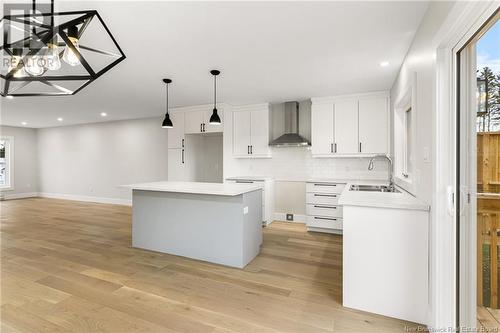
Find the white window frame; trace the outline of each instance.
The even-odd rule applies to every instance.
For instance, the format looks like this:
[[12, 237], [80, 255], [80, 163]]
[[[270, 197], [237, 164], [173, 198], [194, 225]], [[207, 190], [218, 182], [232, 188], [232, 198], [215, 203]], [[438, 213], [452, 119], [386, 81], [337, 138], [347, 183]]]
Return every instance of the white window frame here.
[[0, 140], [5, 140], [6, 142], [5, 156], [6, 160], [6, 175], [7, 185], [0, 185], [0, 191], [14, 190], [14, 136], [0, 136]]
[[[415, 180], [416, 134], [417, 112], [416, 98], [417, 74], [413, 71], [409, 84], [397, 100], [394, 106], [394, 157], [395, 162], [394, 167], [394, 180], [396, 184], [412, 194], [415, 192]], [[408, 138], [407, 127], [407, 113], [410, 109], [411, 117], [410, 138]], [[407, 163], [408, 151], [410, 151], [413, 157], [413, 162], [409, 170]], [[411, 147], [408, 147], [408, 141], [410, 141]]]

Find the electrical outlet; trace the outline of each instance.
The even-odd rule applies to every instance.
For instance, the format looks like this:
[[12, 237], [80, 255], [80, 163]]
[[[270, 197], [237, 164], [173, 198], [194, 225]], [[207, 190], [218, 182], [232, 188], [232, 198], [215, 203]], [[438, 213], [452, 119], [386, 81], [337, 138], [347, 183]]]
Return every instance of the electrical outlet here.
[[286, 220], [289, 221], [293, 221], [294, 219], [293, 214], [287, 213], [286, 216]]

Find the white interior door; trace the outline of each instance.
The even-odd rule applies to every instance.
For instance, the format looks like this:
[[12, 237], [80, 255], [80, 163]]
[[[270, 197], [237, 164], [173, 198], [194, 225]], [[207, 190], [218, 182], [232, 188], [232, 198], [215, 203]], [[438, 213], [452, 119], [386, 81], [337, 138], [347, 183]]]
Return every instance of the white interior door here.
[[188, 134], [192, 134], [201, 133], [202, 131], [202, 125], [204, 117], [204, 113], [203, 109], [198, 111], [191, 111], [185, 112], [185, 133]]
[[358, 133], [358, 99], [351, 99], [347, 100], [335, 101], [334, 131], [335, 141], [337, 145], [337, 154], [357, 154], [360, 152], [358, 142], [359, 142]]
[[388, 151], [388, 101], [386, 97], [378, 97], [376, 98], [363, 99], [359, 100], [359, 140], [361, 148], [361, 153], [376, 154], [386, 154]]
[[251, 127], [250, 135], [251, 141], [250, 143], [251, 147], [250, 151], [252, 156], [265, 155], [269, 155], [269, 110], [257, 110], [251, 111], [250, 120]]
[[178, 112], [176, 113], [171, 113], [170, 116], [173, 124], [173, 128], [167, 129], [168, 133], [168, 148], [183, 148], [184, 140], [184, 112]]
[[329, 103], [330, 104], [320, 104], [312, 105], [311, 120], [312, 149], [312, 154], [319, 155], [327, 155], [335, 152], [334, 140], [334, 105]]
[[250, 145], [251, 123], [250, 125], [251, 120], [250, 111], [239, 111], [233, 113], [233, 154], [237, 156], [245, 156], [249, 155], [250, 149]]

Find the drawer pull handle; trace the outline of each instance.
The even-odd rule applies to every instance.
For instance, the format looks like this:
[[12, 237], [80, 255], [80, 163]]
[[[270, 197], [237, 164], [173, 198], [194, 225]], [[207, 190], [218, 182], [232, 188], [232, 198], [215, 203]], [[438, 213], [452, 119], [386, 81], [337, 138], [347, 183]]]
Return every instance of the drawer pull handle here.
[[251, 184], [255, 182], [251, 181], [247, 181], [239, 180], [234, 181], [237, 183], [246, 183]]
[[315, 183], [314, 186], [330, 186], [334, 187], [338, 185], [336, 184], [323, 184]]
[[314, 219], [324, 220], [337, 221], [337, 219], [335, 218], [328, 218], [318, 217], [314, 217]]
[[319, 197], [337, 197], [337, 195], [333, 195], [321, 194], [314, 194], [314, 196]]
[[315, 208], [322, 208], [333, 209], [337, 209], [337, 207], [333, 206], [328, 206], [318, 205], [314, 205]]

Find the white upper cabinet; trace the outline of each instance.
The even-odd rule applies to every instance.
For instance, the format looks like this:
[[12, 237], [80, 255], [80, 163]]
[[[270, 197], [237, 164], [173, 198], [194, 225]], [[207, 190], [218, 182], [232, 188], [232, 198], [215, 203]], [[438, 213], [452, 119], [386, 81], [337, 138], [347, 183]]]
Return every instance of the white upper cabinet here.
[[384, 97], [375, 98], [359, 99], [359, 140], [361, 148], [361, 153], [374, 154], [386, 154], [388, 151], [388, 99]]
[[388, 93], [384, 92], [324, 98], [312, 98], [312, 155], [318, 157], [349, 156], [361, 156], [388, 153], [389, 123], [388, 110], [389, 100]]
[[335, 141], [337, 154], [353, 154], [359, 153], [358, 128], [358, 99], [349, 99], [347, 100], [342, 100], [335, 102]]
[[203, 110], [198, 110], [196, 111], [188, 111], [184, 112], [185, 114], [185, 132], [186, 134], [190, 134], [203, 133], [204, 113], [206, 112]]
[[235, 108], [233, 114], [233, 156], [238, 157], [253, 158], [270, 157], [269, 140], [269, 104], [263, 105], [253, 105]]
[[174, 126], [171, 128], [167, 129], [168, 133], [168, 148], [184, 148], [184, 112], [176, 112], [174, 113], [170, 113], [170, 117]]
[[[185, 110], [185, 133], [187, 134], [208, 133], [223, 132], [223, 125], [210, 125], [209, 121], [213, 111], [213, 107], [207, 106], [203, 106], [202, 108], [198, 108], [194, 110]], [[222, 106], [218, 111], [218, 115], [223, 123], [224, 114]]]
[[312, 148], [312, 155], [327, 155], [335, 153], [334, 130], [334, 103], [325, 103], [323, 104], [312, 104], [311, 108]]
[[250, 111], [241, 111], [233, 113], [233, 154], [237, 156], [245, 156], [250, 154], [251, 136], [251, 118]]
[[250, 151], [251, 155], [260, 156], [264, 156], [269, 154], [269, 110], [265, 109], [257, 110], [251, 111], [250, 116], [250, 126], [251, 130], [250, 141]]

